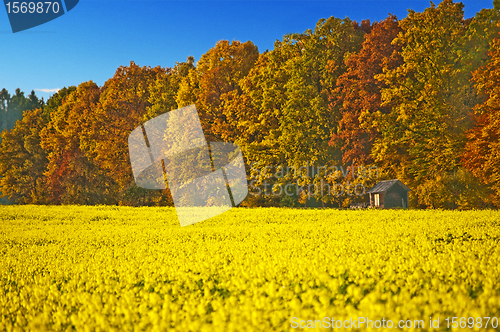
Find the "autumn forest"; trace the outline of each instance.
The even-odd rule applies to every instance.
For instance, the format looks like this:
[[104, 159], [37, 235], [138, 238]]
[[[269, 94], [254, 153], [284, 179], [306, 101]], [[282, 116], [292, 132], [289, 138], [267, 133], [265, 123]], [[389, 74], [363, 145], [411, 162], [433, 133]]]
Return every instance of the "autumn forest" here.
[[[410, 207], [456, 209], [491, 208], [500, 206], [500, 0], [494, 0], [494, 9], [483, 9], [471, 18], [464, 19], [463, 3], [444, 0], [438, 5], [431, 4], [424, 12], [409, 11], [407, 17], [401, 20], [391, 14], [381, 22], [354, 21], [332, 17], [320, 20], [312, 30], [286, 35], [275, 42], [274, 49], [262, 52], [250, 41], [245, 42], [220, 40], [197, 61], [191, 56], [171, 68], [140, 66], [133, 62], [117, 69], [113, 77], [100, 86], [91, 81], [61, 89], [46, 101], [39, 99], [34, 92], [27, 96], [18, 89], [12, 96], [5, 88], [0, 93], [0, 189], [4, 203], [33, 204], [97, 204], [165, 206], [173, 204], [168, 190], [146, 190], [135, 185], [128, 155], [127, 138], [131, 131], [142, 123], [168, 111], [195, 103], [207, 140], [234, 142], [241, 146], [247, 167], [249, 184], [270, 183], [270, 191], [250, 195], [242, 204], [246, 206], [311, 206], [313, 200], [326, 206], [347, 207], [366, 198], [346, 192], [311, 192], [309, 184], [342, 183], [345, 187], [361, 184], [367, 188], [384, 179], [399, 179], [410, 188]], [[315, 165], [342, 166], [341, 170], [377, 169], [376, 175], [353, 171], [349, 174], [313, 173], [308, 176], [293, 174], [286, 178], [275, 175], [283, 167], [311, 167]], [[272, 192], [285, 182], [293, 182], [306, 188], [293, 197]]]

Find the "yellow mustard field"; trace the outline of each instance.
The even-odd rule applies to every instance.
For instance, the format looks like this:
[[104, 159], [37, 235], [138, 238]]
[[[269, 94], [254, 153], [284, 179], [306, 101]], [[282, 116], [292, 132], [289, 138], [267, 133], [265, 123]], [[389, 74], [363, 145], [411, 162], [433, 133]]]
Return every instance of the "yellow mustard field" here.
[[[328, 321], [332, 326], [341, 321], [345, 324], [334, 329], [365, 331], [399, 330], [398, 321], [404, 321], [403, 330], [467, 330], [494, 331], [500, 317], [500, 213], [496, 211], [423, 211], [401, 210], [357, 211], [335, 210], [300, 210], [269, 208], [251, 209], [236, 208], [210, 220], [180, 228], [173, 208], [87, 207], [74, 206], [0, 206], [0, 331], [299, 331], [328, 330]], [[379, 324], [383, 321], [385, 326], [360, 325], [360, 317]], [[430, 325], [439, 318], [439, 324]]]

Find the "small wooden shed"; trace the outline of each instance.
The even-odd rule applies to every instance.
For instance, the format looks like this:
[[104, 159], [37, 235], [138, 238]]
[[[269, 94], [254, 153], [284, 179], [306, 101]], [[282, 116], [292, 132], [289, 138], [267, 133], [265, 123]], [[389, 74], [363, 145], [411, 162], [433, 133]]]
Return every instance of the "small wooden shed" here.
[[392, 180], [380, 181], [372, 188], [366, 193], [369, 195], [369, 206], [375, 208], [396, 208], [400, 207], [404, 208], [408, 208], [408, 194], [410, 190], [407, 186], [397, 179]]

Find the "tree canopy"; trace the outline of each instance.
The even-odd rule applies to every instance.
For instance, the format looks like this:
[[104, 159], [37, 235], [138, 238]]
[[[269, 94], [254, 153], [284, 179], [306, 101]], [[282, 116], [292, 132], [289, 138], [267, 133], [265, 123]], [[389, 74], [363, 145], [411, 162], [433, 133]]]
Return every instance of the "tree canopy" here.
[[478, 208], [500, 206], [500, 4], [496, 0], [492, 9], [483, 9], [471, 18], [464, 18], [464, 4], [450, 0], [443, 1], [420, 12], [409, 10], [408, 16], [401, 20], [392, 15], [379, 22], [361, 21], [331, 17], [319, 20], [314, 29], [286, 35], [276, 41], [273, 49], [261, 53], [251, 41], [219, 41], [197, 61], [191, 56], [170, 68], [141, 66], [132, 62], [117, 69], [115, 75], [100, 86], [91, 81], [61, 89], [47, 101], [39, 100], [33, 91], [27, 97], [18, 88], [12, 96], [5, 88], [0, 93], [0, 192], [17, 203], [71, 204], [172, 205], [170, 190], [144, 190], [135, 184], [128, 154], [127, 135], [141, 124], [168, 111], [195, 104], [207, 141], [236, 142], [243, 150], [251, 194], [243, 204], [250, 206], [265, 205], [296, 206], [300, 205], [346, 206], [361, 199], [362, 195], [352, 195], [356, 188], [365, 190], [379, 180], [398, 178], [411, 188], [410, 206], [424, 208]]

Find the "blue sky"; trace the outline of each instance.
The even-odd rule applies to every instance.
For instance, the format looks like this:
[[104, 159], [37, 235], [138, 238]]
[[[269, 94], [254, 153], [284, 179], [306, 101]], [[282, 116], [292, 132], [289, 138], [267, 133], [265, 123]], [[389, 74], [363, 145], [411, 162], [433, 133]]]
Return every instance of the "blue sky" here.
[[[183, 1], [139, 0], [80, 0], [79, 4], [68, 13], [50, 22], [22, 32], [12, 33], [5, 8], [0, 8], [0, 88], [6, 88], [12, 94], [17, 87], [28, 93], [36, 89], [56, 89], [91, 80], [101, 85], [112, 76], [120, 65], [128, 65], [131, 60], [141, 66], [155, 66], [170, 67], [192, 55], [197, 60], [220, 39], [245, 41], [250, 40], [256, 44], [261, 52], [273, 48], [274, 41], [287, 33], [300, 32], [314, 28], [319, 19], [332, 16], [360, 21], [365, 18], [374, 21], [383, 20], [390, 12], [400, 18], [406, 17], [408, 8], [421, 12], [430, 5], [429, 1], [284, 1]], [[465, 5], [465, 16], [470, 17], [483, 8], [492, 8], [492, 0], [462, 0]], [[53, 93], [36, 90], [37, 95], [46, 99]]]

